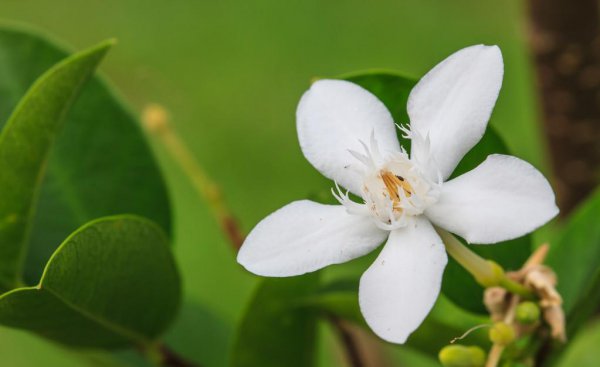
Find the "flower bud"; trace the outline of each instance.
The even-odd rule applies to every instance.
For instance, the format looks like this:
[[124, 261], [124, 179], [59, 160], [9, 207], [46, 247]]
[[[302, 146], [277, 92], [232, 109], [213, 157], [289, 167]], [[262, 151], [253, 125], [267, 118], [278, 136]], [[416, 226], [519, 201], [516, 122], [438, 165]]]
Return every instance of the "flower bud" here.
[[493, 325], [489, 332], [489, 337], [491, 341], [495, 344], [502, 345], [500, 346], [505, 346], [511, 343], [515, 340], [516, 336], [516, 332], [512, 326], [506, 323], [502, 322], [498, 322]]
[[480, 347], [474, 346], [453, 345], [449, 345], [441, 349], [438, 356], [441, 363], [444, 367], [483, 367], [485, 363], [486, 355], [484, 351]]
[[541, 312], [539, 306], [533, 302], [528, 301], [519, 304], [516, 309], [515, 315], [517, 320], [520, 324], [527, 325], [532, 324], [538, 321], [540, 317]]

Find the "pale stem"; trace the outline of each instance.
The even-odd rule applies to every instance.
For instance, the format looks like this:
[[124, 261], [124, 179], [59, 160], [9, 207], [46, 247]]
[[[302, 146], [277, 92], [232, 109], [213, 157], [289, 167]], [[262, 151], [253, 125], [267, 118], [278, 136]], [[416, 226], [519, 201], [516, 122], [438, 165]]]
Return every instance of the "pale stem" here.
[[[217, 184], [213, 182], [196, 160], [184, 142], [177, 134], [171, 125], [167, 111], [160, 105], [153, 104], [147, 106], [143, 112], [142, 121], [149, 132], [158, 137], [170, 155], [180, 166], [191, 181], [198, 194], [206, 200], [211, 208], [214, 215], [219, 222], [223, 231], [236, 251], [241, 247], [245, 237], [233, 215], [222, 196]], [[362, 366], [361, 360], [357, 358], [359, 352], [356, 346], [357, 342], [352, 335], [343, 330], [338, 322], [331, 323], [340, 333], [342, 342], [353, 366]], [[171, 365], [175, 367], [179, 365]]]
[[[491, 348], [487, 359], [485, 367], [497, 367], [503, 352], [505, 348], [505, 346], [494, 343]], [[512, 326], [515, 316], [516, 308], [519, 302], [519, 295], [513, 295], [511, 299], [510, 304], [504, 319], [504, 323]]]
[[437, 227], [435, 229], [440, 236], [445, 246], [447, 252], [464, 268], [475, 277], [478, 282], [482, 280], [492, 280], [496, 278], [493, 269], [488, 261], [484, 259], [474, 252], [470, 250], [459, 241], [455, 236], [444, 230]]
[[212, 181], [197, 161], [187, 146], [172, 127], [169, 118], [168, 112], [160, 105], [153, 104], [147, 106], [143, 112], [142, 120], [148, 131], [159, 138], [170, 155], [179, 165], [192, 182], [193, 186], [200, 196], [206, 200], [222, 228], [225, 233], [236, 250], [240, 248], [243, 242], [244, 237], [234, 217], [229, 210], [222, 196], [218, 185]]
[[478, 283], [484, 287], [496, 286], [500, 286], [506, 289], [512, 293], [517, 294], [525, 298], [533, 298], [533, 292], [527, 288], [507, 277], [503, 269], [497, 264], [483, 258], [465, 246], [452, 234], [440, 228], [436, 227], [435, 229], [440, 236], [445, 246], [447, 252], [464, 268], [471, 273]]

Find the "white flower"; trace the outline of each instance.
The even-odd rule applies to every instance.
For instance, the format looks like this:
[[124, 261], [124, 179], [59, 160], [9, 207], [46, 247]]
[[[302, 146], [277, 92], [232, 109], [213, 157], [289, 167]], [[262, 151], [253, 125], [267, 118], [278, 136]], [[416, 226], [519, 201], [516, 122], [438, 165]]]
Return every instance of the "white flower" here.
[[462, 158], [482, 137], [500, 89], [503, 75], [503, 62], [499, 47], [476, 45], [456, 52], [425, 75], [411, 92], [407, 106], [411, 129], [401, 128], [411, 140], [410, 156], [399, 145], [392, 117], [381, 101], [366, 90], [352, 83], [338, 80], [322, 80], [315, 82], [302, 98], [297, 109], [297, 126], [300, 144], [305, 157], [324, 175], [363, 199], [361, 203], [353, 201], [338, 188], [335, 195], [342, 205], [325, 205], [306, 200], [296, 201], [278, 210], [259, 223], [248, 236], [238, 255], [238, 262], [251, 272], [261, 275], [279, 277], [299, 275], [359, 257], [375, 249], [387, 238], [387, 242], [376, 260], [361, 278], [359, 293], [360, 308], [367, 322], [376, 334], [387, 341], [401, 343], [419, 326], [432, 307], [439, 293], [443, 271], [447, 262], [445, 249], [432, 224], [463, 237], [470, 243], [491, 244], [519, 237], [541, 226], [557, 214], [553, 191], [545, 178], [531, 165], [515, 157], [493, 154], [473, 170], [454, 179], [446, 181]]

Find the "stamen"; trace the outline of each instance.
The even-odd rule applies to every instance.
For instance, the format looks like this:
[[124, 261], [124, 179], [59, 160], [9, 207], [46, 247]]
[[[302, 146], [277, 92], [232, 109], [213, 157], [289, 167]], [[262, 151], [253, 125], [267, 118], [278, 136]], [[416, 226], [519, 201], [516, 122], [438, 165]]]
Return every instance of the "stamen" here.
[[410, 185], [402, 176], [396, 175], [389, 171], [383, 171], [379, 174], [385, 185], [390, 197], [395, 203], [397, 202], [399, 203], [401, 198], [399, 194], [399, 188], [402, 188], [407, 198], [412, 195], [412, 188]]

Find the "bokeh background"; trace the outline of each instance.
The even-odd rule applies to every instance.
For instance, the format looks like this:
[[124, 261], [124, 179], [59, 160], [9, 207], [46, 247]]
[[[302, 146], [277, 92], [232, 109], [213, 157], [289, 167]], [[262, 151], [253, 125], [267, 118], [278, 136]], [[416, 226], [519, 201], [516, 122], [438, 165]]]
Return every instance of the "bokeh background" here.
[[[393, 69], [412, 77], [419, 77], [452, 52], [469, 45], [481, 43], [500, 45], [504, 56], [505, 78], [492, 122], [514, 154], [531, 162], [546, 174], [551, 174], [540, 122], [534, 69], [527, 39], [528, 30], [527, 13], [523, 1], [437, 0], [374, 1], [270, 0], [247, 1], [131, 0], [1, 0], [0, 19], [6, 23], [28, 23], [51, 34], [74, 49], [81, 49], [106, 38], [115, 37], [118, 43], [100, 69], [138, 113], [149, 103], [159, 103], [169, 110], [175, 126], [204, 168], [222, 188], [227, 201], [246, 231], [268, 213], [293, 200], [318, 195], [310, 187], [323, 187], [324, 180], [303, 158], [297, 142], [294, 117], [297, 102], [314, 76], [333, 76], [352, 71], [375, 68]], [[155, 141], [154, 147], [169, 185], [175, 216], [176, 240], [175, 251], [184, 278], [186, 322], [176, 324], [166, 339], [180, 352], [202, 362], [204, 366], [224, 366], [235, 328], [256, 284], [256, 278], [243, 270], [235, 261], [235, 255], [204, 201], [196, 194], [187, 178]], [[13, 360], [12, 366], [29, 366], [32, 358], [40, 358], [40, 365], [69, 365], [71, 356], [43, 352], [57, 347], [18, 331], [0, 328], [0, 354]], [[323, 366], [341, 358], [323, 347]], [[123, 353], [122, 361], [135, 360], [134, 356]], [[23, 356], [36, 347], [37, 356]], [[324, 330], [325, 344], [332, 342]]]

